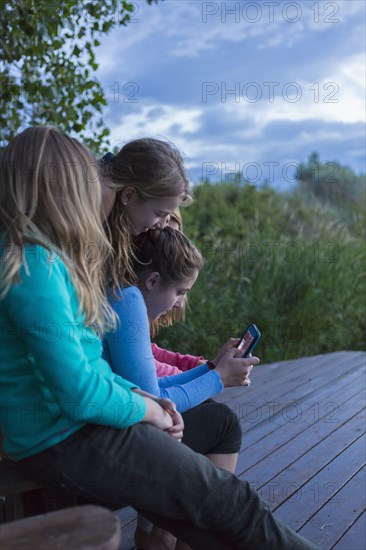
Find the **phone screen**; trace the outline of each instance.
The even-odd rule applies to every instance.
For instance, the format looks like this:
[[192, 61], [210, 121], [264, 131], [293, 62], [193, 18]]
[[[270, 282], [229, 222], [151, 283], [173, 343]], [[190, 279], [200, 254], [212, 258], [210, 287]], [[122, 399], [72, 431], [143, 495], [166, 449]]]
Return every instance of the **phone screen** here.
[[238, 345], [238, 349], [242, 352], [242, 356], [245, 356], [252, 347], [252, 343], [254, 342], [255, 338], [250, 332], [251, 331], [247, 331], [241, 340]]
[[241, 357], [247, 357], [254, 348], [256, 344], [261, 336], [261, 333], [256, 325], [253, 324], [248, 327], [243, 336], [239, 342], [236, 347], [241, 351]]

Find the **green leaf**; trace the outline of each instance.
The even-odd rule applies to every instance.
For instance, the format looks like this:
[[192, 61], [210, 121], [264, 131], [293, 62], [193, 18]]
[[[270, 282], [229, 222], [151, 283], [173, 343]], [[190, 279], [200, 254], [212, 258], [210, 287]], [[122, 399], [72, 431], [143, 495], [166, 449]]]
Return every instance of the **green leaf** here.
[[80, 46], [75, 45], [72, 52], [72, 56], [76, 56], [77, 57], [79, 56], [82, 50], [78, 47]]
[[81, 27], [79, 31], [77, 36], [78, 36], [79, 39], [83, 38], [85, 36], [86, 32], [86, 28], [84, 27], [85, 26]]

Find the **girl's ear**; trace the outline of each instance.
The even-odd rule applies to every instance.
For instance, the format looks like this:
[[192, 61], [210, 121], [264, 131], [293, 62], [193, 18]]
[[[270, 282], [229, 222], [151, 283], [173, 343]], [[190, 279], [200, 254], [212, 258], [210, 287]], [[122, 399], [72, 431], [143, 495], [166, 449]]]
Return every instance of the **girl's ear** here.
[[157, 272], [151, 272], [146, 278], [144, 282], [144, 285], [147, 290], [152, 290], [157, 288], [160, 282], [161, 277], [159, 273]]
[[123, 188], [120, 195], [121, 200], [123, 205], [126, 206], [131, 199], [133, 198], [136, 193], [136, 189], [134, 187], [130, 186], [127, 186]]

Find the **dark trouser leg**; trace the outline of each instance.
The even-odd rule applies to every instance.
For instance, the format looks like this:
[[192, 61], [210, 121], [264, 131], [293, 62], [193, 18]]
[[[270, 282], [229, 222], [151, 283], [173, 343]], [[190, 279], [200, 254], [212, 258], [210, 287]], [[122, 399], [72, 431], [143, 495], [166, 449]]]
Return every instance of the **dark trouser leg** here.
[[103, 505], [116, 509], [128, 504], [140, 511], [158, 525], [167, 529], [196, 549], [300, 550], [312, 550], [316, 547], [298, 536], [285, 526], [274, 519], [271, 513], [248, 483], [215, 466], [208, 460], [149, 424], [139, 424], [125, 430], [90, 425], [51, 448], [21, 462], [26, 468], [30, 468], [36, 477], [52, 484], [65, 485], [71, 490], [97, 499]]
[[195, 451], [201, 454], [227, 454], [236, 453], [240, 451], [242, 436], [241, 428], [239, 420], [236, 414], [227, 406], [210, 399], [182, 414], [185, 426], [182, 442]]
[[[183, 413], [185, 428], [182, 442], [194, 451], [205, 455], [209, 453], [224, 454], [238, 453], [240, 449], [242, 437], [240, 422], [236, 414], [227, 406], [210, 399], [201, 404]], [[148, 531], [152, 528], [151, 523], [147, 521], [138, 513], [137, 526], [141, 529]]]

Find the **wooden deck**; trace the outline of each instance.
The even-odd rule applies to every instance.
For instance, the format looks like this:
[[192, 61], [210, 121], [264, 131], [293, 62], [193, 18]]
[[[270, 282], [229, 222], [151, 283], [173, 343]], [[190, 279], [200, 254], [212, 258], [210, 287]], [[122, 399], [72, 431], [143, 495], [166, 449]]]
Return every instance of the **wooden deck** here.
[[[251, 482], [274, 511], [275, 515], [283, 519], [295, 530], [325, 550], [366, 550], [365, 473], [365, 375], [366, 353], [346, 351], [276, 363], [259, 365], [251, 374], [252, 384], [249, 388], [234, 388], [225, 390], [216, 400], [229, 404], [240, 417], [243, 429], [243, 441], [237, 467], [237, 474]], [[121, 550], [132, 549], [136, 514], [130, 507], [118, 512], [123, 529]]]

